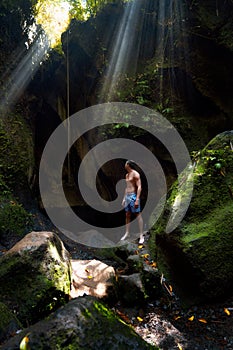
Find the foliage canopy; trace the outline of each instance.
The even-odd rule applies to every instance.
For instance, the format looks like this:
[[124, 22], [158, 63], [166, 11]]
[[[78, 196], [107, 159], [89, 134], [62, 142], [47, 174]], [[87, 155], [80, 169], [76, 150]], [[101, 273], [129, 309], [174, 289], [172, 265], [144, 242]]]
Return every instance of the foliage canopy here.
[[[36, 21], [43, 29], [46, 33], [48, 37], [52, 47], [53, 47], [59, 44], [61, 35], [68, 27], [71, 19], [74, 18], [78, 20], [83, 21], [87, 20], [89, 17], [94, 16], [107, 4], [117, 2], [116, 0], [38, 0], [34, 6], [35, 16]], [[120, 0], [120, 2], [124, 2], [127, 0]]]

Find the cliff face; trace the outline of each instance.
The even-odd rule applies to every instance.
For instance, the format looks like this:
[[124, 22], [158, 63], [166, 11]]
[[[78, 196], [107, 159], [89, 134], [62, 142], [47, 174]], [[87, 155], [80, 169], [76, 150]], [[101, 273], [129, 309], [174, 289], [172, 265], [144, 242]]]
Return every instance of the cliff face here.
[[[160, 2], [148, 0], [138, 2], [138, 24], [134, 26], [134, 38], [130, 37], [126, 46], [132, 50], [127, 66], [113, 90], [112, 100], [117, 101], [138, 103], [160, 111], [171, 121], [180, 133], [190, 151], [200, 149], [213, 137], [218, 133], [231, 128], [233, 123], [232, 116], [233, 107], [232, 90], [233, 27], [232, 23], [233, 5], [230, 0], [219, 3], [215, 1], [182, 1], [172, 5], [170, 1]], [[124, 5], [114, 3], [106, 6], [94, 17], [89, 18], [86, 22], [72, 21], [68, 31], [62, 35], [62, 54], [52, 50], [49, 58], [40, 67], [18, 104], [20, 113], [29, 123], [34, 135], [36, 162], [37, 168], [43, 148], [52, 132], [62, 120], [80, 110], [101, 101], [100, 96], [114, 48], [122, 19], [124, 15]], [[2, 38], [1, 47], [5, 57], [1, 64], [0, 71], [4, 71], [6, 62], [9, 58], [13, 47], [18, 42], [20, 23], [27, 14], [29, 22], [30, 5], [24, 7], [25, 14], [15, 10], [18, 15], [13, 18], [9, 10], [2, 9], [10, 19], [9, 23], [13, 24], [15, 31], [10, 30], [10, 25], [6, 29], [3, 22], [0, 30], [6, 34]], [[101, 138], [98, 132], [92, 132], [89, 136], [85, 135], [80, 140], [75, 150], [72, 151], [72, 171], [75, 177], [78, 164], [95, 140]], [[132, 138], [131, 128], [123, 131]], [[148, 140], [148, 135], [140, 135], [140, 140]], [[140, 41], [140, 46], [135, 45]]]

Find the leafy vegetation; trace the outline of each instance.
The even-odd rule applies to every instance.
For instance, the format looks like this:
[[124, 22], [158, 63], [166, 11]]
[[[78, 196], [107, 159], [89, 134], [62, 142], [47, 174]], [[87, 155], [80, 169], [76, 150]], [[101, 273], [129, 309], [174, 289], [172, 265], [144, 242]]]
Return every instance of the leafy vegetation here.
[[30, 215], [17, 200], [12, 193], [16, 187], [21, 187], [27, 184], [31, 172], [34, 164], [33, 147], [32, 135], [28, 127], [22, 117], [18, 114], [11, 114], [0, 119], [0, 235], [11, 233], [21, 235], [25, 233], [30, 228], [32, 223]]
[[8, 187], [3, 179], [3, 176], [0, 172], [0, 237], [5, 234], [12, 234], [23, 235], [26, 231], [30, 229], [32, 225], [32, 220], [31, 216], [23, 207], [14, 197], [11, 192], [10, 188]]
[[[114, 3], [114, 0], [85, 0], [87, 1], [79, 0], [37, 0], [34, 7], [34, 14], [37, 24], [41, 26], [47, 35], [51, 45], [51, 47], [60, 46], [61, 42], [61, 35], [67, 28], [70, 23], [71, 19], [76, 19], [79, 21], [86, 21], [90, 17], [96, 16], [99, 11], [105, 6], [109, 3]], [[122, 4], [128, 0], [121, 0]], [[118, 4], [120, 2], [115, 0]]]
[[34, 165], [33, 144], [32, 135], [30, 130], [22, 116], [18, 114], [12, 114], [4, 117], [0, 119], [0, 175], [1, 173], [0, 182], [0, 186], [2, 180], [2, 186], [8, 186], [13, 188], [16, 183], [16, 179], [19, 184], [27, 182], [31, 172]]
[[84, 1], [80, 0], [68, 0], [69, 3], [71, 8], [71, 14], [72, 18], [82, 19], [86, 19], [90, 17], [90, 16], [94, 16], [105, 6], [110, 3], [117, 3], [115, 4], [124, 3], [130, 0], [88, 0]]
[[26, 233], [27, 229], [29, 230], [32, 224], [31, 215], [23, 208], [22, 204], [18, 203], [16, 199], [11, 195], [5, 196], [7, 195], [1, 195], [0, 198], [0, 237], [4, 234], [12, 234], [22, 235]]

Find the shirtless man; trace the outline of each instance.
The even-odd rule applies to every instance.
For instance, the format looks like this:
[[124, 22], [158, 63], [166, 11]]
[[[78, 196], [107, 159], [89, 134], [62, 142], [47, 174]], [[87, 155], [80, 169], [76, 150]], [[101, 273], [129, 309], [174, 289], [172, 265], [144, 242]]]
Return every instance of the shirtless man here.
[[134, 162], [129, 160], [125, 164], [125, 168], [127, 172], [126, 177], [126, 185], [125, 194], [122, 202], [122, 206], [124, 206], [126, 214], [126, 230], [125, 235], [120, 240], [125, 240], [129, 236], [129, 232], [131, 217], [131, 213], [134, 213], [137, 217], [139, 227], [140, 235], [139, 244], [142, 244], [144, 242], [143, 227], [143, 221], [140, 208], [140, 197], [142, 188], [141, 187], [141, 180], [140, 175], [134, 168]]

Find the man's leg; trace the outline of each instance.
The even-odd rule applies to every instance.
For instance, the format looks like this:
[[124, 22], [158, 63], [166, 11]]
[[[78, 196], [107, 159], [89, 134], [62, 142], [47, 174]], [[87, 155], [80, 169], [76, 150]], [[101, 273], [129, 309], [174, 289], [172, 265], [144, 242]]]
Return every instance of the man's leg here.
[[131, 218], [131, 214], [130, 211], [127, 211], [126, 214], [126, 230], [125, 234], [121, 239], [121, 240], [125, 240], [129, 235], [129, 231]]
[[140, 235], [139, 244], [145, 243], [144, 242], [143, 227], [143, 219], [141, 213], [138, 213], [137, 216], [138, 223]]

